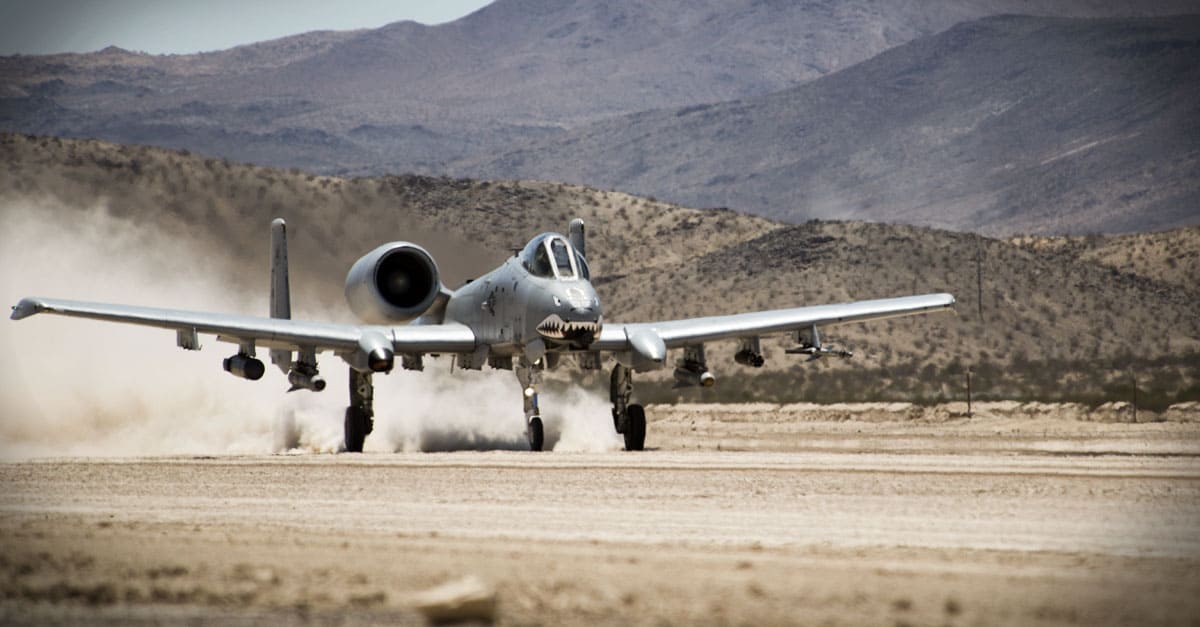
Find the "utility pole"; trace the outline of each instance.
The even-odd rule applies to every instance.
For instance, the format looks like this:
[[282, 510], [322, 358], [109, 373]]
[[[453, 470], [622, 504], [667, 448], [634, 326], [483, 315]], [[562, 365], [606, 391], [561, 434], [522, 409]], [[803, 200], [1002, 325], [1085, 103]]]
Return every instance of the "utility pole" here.
[[1133, 422], [1136, 423], [1137, 421], [1138, 385], [1135, 367], [1131, 366], [1131, 374], [1133, 391], [1132, 394], [1132, 404]]
[[968, 367], [966, 371], [967, 397], [968, 413], [967, 411], [968, 417], [972, 417], [972, 376], [973, 372], [971, 367]]
[[977, 306], [979, 318], [981, 323], [983, 322], [982, 291], [982, 243], [977, 240], [977, 249], [975, 258], [977, 274]]

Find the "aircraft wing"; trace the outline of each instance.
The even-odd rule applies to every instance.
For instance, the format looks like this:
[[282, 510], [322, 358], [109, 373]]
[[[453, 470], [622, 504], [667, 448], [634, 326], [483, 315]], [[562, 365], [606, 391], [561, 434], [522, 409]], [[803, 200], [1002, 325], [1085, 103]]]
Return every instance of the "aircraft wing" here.
[[366, 341], [380, 338], [391, 343], [396, 354], [469, 352], [475, 349], [476, 339], [469, 327], [459, 324], [427, 325], [409, 325], [390, 327], [328, 323], [110, 304], [85, 302], [36, 297], [22, 299], [13, 309], [10, 319], [19, 320], [40, 313], [46, 313], [169, 329], [177, 331], [179, 345], [186, 348], [199, 348], [194, 343], [195, 334], [213, 334], [221, 341], [266, 347], [274, 349], [332, 351], [342, 354], [352, 353], [363, 347]]
[[609, 351], [629, 350], [631, 336], [649, 331], [661, 338], [667, 348], [675, 348], [717, 340], [762, 336], [796, 331], [814, 326], [827, 326], [952, 310], [956, 300], [949, 293], [933, 294], [745, 313], [719, 316], [645, 323], [605, 323], [599, 339], [591, 346], [595, 349]]

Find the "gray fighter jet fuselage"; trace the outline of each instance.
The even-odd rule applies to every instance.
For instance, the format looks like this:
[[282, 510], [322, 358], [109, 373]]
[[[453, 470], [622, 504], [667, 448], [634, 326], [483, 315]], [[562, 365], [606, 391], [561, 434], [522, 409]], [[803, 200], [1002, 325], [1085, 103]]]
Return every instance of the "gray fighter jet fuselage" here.
[[601, 303], [590, 281], [585, 261], [560, 234], [546, 233], [533, 240], [521, 254], [510, 258], [498, 268], [464, 285], [449, 297], [444, 318], [470, 327], [491, 355], [509, 357], [526, 355], [536, 360], [547, 350], [554, 352], [587, 349], [600, 333], [603, 320]]

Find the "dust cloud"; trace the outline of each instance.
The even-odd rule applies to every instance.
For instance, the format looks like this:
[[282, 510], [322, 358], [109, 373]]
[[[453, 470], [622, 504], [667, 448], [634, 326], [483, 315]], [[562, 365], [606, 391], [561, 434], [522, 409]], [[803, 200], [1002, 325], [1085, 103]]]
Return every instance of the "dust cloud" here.
[[[420, 451], [497, 450], [528, 450], [520, 387], [512, 373], [506, 371], [450, 372], [450, 359], [426, 360], [426, 371], [421, 373], [397, 372], [385, 377], [376, 377], [376, 429], [364, 450]], [[564, 393], [543, 393], [540, 400], [545, 426], [545, 446], [548, 451], [603, 451], [620, 449], [621, 443], [613, 430], [607, 402], [592, 392], [576, 388]]]
[[[221, 361], [234, 347], [202, 336], [203, 351], [182, 351], [170, 331], [52, 316], [37, 316], [20, 322], [0, 320], [0, 460], [37, 457], [336, 452], [341, 445], [347, 378], [345, 365], [330, 353], [319, 357], [329, 388], [320, 395], [305, 391], [288, 393], [284, 375], [271, 366], [263, 380], [250, 383], [222, 372]], [[258, 315], [267, 311], [267, 268], [242, 268], [238, 259], [165, 234], [151, 225], [115, 218], [101, 205], [83, 211], [48, 201], [2, 200], [0, 208], [0, 301], [10, 306], [26, 295]], [[399, 371], [376, 378], [376, 429], [366, 444], [366, 451], [526, 450], [520, 388], [511, 372], [450, 372], [450, 359], [427, 359], [425, 373]], [[547, 448], [562, 451], [599, 451], [620, 449], [619, 437], [613, 432], [607, 402], [593, 391], [573, 390], [561, 395], [543, 395], [547, 426]], [[232, 291], [230, 277], [244, 273], [262, 273], [262, 293]], [[292, 303], [295, 316], [336, 320], [338, 313]]]

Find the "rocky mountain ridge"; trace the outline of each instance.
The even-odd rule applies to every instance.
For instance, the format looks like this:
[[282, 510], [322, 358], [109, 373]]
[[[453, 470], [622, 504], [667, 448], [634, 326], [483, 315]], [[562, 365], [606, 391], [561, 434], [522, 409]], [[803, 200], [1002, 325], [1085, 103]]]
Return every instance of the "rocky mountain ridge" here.
[[[1063, 187], [1073, 207], [1087, 207], [1089, 185], [1061, 177], [1016, 186], [1016, 191], [974, 190], [917, 176], [918, 183], [946, 187], [959, 202], [947, 202], [944, 190], [901, 186], [873, 171], [896, 166], [889, 175], [902, 184], [913, 176], [905, 167], [920, 162], [930, 171], [970, 176], [959, 162], [989, 163], [999, 147], [967, 145], [953, 130], [987, 119], [1016, 141], [1037, 140], [1040, 129], [987, 114], [1012, 99], [945, 103], [899, 98], [957, 126], [934, 125], [928, 138], [900, 121], [894, 130], [880, 127], [895, 116], [851, 101], [817, 108], [822, 118], [786, 105], [795, 90], [818, 78], [829, 79], [899, 45], [939, 38], [939, 31], [999, 12], [1082, 18], [1168, 14], [1189, 10], [1190, 2], [1112, 2], [1028, 0], [989, 0], [883, 3], [866, 0], [781, 3], [756, 0], [642, 3], [631, 0], [501, 0], [453, 23], [429, 27], [407, 21], [365, 31], [311, 33], [207, 54], [151, 56], [110, 48], [95, 54], [0, 58], [0, 129], [38, 134], [97, 138], [186, 149], [213, 156], [332, 174], [423, 173], [570, 181], [629, 190], [699, 206], [729, 206], [795, 220], [813, 216], [903, 220], [1006, 232], [1088, 228], [1073, 221], [1057, 224], [1041, 212], [1022, 220], [991, 213], [1022, 209], [1025, 198]], [[1165, 114], [1144, 106], [1125, 116], [1086, 117], [1091, 110], [1067, 101], [1065, 115], [1078, 118], [1084, 141], [1061, 149], [1091, 153], [1088, 143], [1140, 157], [1162, 136], [1135, 130], [1111, 132], [1114, 126], [1173, 125], [1180, 111], [1180, 93], [1156, 91], [1150, 103], [1166, 104]], [[986, 39], [1001, 58], [975, 55], [956, 78], [931, 74], [925, 58], [895, 72], [910, 74], [909, 90], [937, 91], [930, 80], [975, 78], [976, 82], [947, 85], [951, 90], [983, 92], [1017, 47], [1056, 56], [1054, 46], [1014, 33], [1013, 40]], [[1134, 24], [1126, 35], [1134, 57], [1164, 58], [1189, 54]], [[1021, 76], [1008, 79], [1008, 85], [1045, 94], [1063, 78], [1041, 63], [1023, 63]], [[798, 191], [780, 184], [811, 151], [821, 155], [820, 183]], [[1083, 67], [1082, 75], [1110, 92], [1130, 89], [1095, 63]], [[1104, 230], [1128, 230], [1132, 211], [1117, 208], [1101, 219]], [[1178, 189], [1135, 202], [1135, 211], [1165, 203], [1176, 208]], [[890, 105], [897, 84], [875, 84], [875, 107]], [[771, 135], [776, 144], [757, 144], [742, 129], [785, 128]], [[1164, 172], [1167, 185], [1180, 187], [1191, 161]], [[806, 144], [826, 126], [837, 131], [831, 146]], [[914, 191], [914, 206], [898, 205], [880, 184], [902, 199]], [[1008, 205], [990, 206], [1001, 192], [1015, 198]], [[1118, 182], [1115, 197], [1138, 192]], [[617, 132], [593, 142], [601, 130], [616, 126]], [[1163, 150], [1165, 163], [1179, 156], [1178, 149]], [[954, 215], [941, 222], [929, 216], [937, 211]], [[738, 161], [723, 157], [731, 141]], [[604, 142], [615, 139], [631, 145], [628, 150]], [[726, 115], [725, 122], [706, 123], [713, 115]], [[1160, 79], [1190, 79], [1175, 72]], [[1145, 228], [1170, 227], [1169, 219]]]
[[1200, 16], [1137, 19], [1077, 20], [1007, 16], [974, 21], [888, 51], [848, 69], [783, 92], [728, 103], [640, 113], [560, 133], [518, 150], [465, 163], [455, 171], [488, 177], [533, 178], [591, 183], [704, 207], [727, 206], [792, 222], [815, 218], [847, 218], [916, 224], [996, 234], [1154, 231], [1200, 222], [1200, 136], [1190, 131], [1200, 119]]

